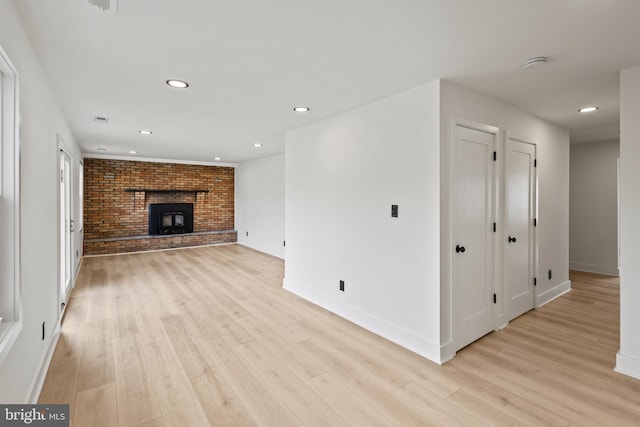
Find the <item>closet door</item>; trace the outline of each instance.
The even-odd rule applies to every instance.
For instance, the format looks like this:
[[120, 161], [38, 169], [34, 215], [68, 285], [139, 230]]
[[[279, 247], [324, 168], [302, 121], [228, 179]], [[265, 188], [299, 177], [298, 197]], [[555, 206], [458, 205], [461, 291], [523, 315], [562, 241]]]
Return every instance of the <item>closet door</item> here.
[[534, 308], [535, 227], [534, 226], [536, 194], [536, 175], [535, 170], [536, 148], [535, 144], [522, 141], [508, 136], [506, 142], [505, 173], [505, 193], [506, 221], [504, 241], [505, 246], [504, 257], [504, 285], [506, 300], [505, 309], [508, 321]]
[[497, 129], [484, 126], [477, 129], [456, 125], [454, 129], [453, 142], [453, 240], [452, 244], [453, 322], [453, 341], [456, 351], [495, 329], [494, 304], [494, 234], [493, 230], [495, 193], [495, 164], [494, 157]]

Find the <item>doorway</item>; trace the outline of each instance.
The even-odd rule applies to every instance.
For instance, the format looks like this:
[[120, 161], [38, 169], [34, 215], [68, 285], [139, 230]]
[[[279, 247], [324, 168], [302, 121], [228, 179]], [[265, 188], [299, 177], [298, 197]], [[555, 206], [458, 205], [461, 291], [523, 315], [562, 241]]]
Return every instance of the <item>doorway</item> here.
[[508, 131], [503, 133], [496, 127], [456, 118], [452, 127], [452, 280], [453, 346], [456, 351], [496, 329], [505, 326], [511, 320], [536, 307], [537, 242], [536, 238], [537, 216], [537, 141]]
[[537, 195], [536, 160], [536, 146], [535, 141], [507, 133], [505, 145], [505, 224], [503, 237], [504, 257], [504, 280], [506, 321], [509, 321], [534, 308], [535, 304], [535, 289], [536, 237], [535, 230], [537, 225], [536, 212]]
[[495, 253], [496, 167], [495, 155], [499, 130], [495, 127], [469, 122], [456, 121], [454, 128], [453, 151], [453, 245], [454, 251], [452, 265], [453, 301], [453, 342], [456, 351], [495, 329]]
[[73, 235], [72, 203], [71, 170], [71, 160], [65, 149], [59, 139], [59, 159], [58, 163], [59, 177], [59, 223], [58, 227], [59, 231], [59, 277], [58, 294], [59, 314], [62, 315], [72, 287]]

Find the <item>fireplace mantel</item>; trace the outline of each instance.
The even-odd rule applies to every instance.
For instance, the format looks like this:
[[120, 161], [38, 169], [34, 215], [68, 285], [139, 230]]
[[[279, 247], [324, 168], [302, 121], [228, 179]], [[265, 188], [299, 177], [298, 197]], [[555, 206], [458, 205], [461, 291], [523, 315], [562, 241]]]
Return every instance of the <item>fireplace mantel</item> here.
[[124, 189], [125, 192], [145, 192], [166, 193], [207, 193], [211, 190], [201, 189], [132, 189]]

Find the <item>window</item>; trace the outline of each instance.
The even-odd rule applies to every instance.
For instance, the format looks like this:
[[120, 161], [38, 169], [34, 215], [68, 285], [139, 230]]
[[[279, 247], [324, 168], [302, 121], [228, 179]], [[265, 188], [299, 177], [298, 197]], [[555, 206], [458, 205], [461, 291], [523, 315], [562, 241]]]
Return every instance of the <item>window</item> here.
[[3, 362], [20, 331], [21, 325], [20, 285], [19, 210], [19, 149], [18, 126], [18, 74], [4, 51], [0, 47], [0, 225], [0, 365]]

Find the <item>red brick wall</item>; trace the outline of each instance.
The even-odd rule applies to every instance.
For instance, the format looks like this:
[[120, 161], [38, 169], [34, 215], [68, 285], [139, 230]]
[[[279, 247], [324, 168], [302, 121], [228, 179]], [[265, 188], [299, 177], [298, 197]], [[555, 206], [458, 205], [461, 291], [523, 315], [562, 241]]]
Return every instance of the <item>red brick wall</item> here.
[[[194, 203], [194, 232], [228, 231], [234, 229], [234, 168], [226, 167], [102, 159], [86, 158], [84, 164], [84, 239], [90, 240], [148, 235], [148, 203]], [[138, 192], [126, 192], [127, 189], [182, 190], [208, 190], [209, 192], [170, 193]], [[156, 249], [163, 243], [153, 242]], [[87, 244], [84, 249], [91, 249]]]

